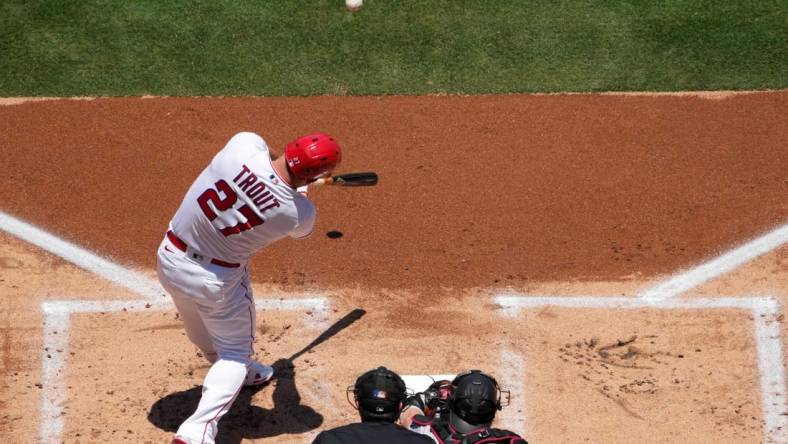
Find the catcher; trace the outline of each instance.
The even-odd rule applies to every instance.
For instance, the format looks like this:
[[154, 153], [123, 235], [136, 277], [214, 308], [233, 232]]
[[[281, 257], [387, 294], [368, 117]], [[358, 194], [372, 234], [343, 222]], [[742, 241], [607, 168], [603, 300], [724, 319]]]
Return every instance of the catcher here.
[[435, 443], [456, 444], [492, 443], [527, 444], [526, 440], [516, 433], [506, 430], [490, 427], [497, 411], [502, 409], [501, 394], [506, 393], [508, 402], [509, 392], [501, 390], [495, 379], [479, 370], [470, 370], [456, 376], [453, 381], [437, 381], [424, 392], [406, 398], [406, 407], [400, 417], [401, 423], [413, 431], [430, 437]]

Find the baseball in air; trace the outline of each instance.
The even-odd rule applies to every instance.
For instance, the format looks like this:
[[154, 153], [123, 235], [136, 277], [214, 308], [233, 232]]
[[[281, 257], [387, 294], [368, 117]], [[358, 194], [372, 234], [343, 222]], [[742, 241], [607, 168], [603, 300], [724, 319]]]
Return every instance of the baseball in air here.
[[354, 12], [358, 10], [362, 7], [363, 1], [361, 0], [345, 0], [346, 7], [348, 11], [353, 12]]

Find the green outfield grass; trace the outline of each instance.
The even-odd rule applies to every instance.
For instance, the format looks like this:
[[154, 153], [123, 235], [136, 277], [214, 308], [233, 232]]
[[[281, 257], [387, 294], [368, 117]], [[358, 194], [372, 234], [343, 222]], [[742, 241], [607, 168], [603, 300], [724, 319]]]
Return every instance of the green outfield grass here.
[[199, 1], [171, 0], [74, 0], [40, 1], [3, 0], [0, 4], [0, 96], [143, 95], [263, 95], [489, 93], [580, 91], [764, 89], [788, 87], [788, 2], [784, 0], [716, 1], [695, 0], [625, 1], [365, 0], [365, 8], [353, 15], [344, 10], [344, 0], [221, 0]]

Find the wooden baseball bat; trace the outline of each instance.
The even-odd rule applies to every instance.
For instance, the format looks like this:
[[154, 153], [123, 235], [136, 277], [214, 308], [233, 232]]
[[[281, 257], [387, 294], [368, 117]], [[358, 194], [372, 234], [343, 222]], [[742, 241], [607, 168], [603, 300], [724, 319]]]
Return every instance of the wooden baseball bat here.
[[346, 186], [375, 186], [378, 182], [378, 175], [374, 172], [358, 172], [356, 173], [348, 173], [321, 178], [312, 183], [312, 185], [323, 185]]

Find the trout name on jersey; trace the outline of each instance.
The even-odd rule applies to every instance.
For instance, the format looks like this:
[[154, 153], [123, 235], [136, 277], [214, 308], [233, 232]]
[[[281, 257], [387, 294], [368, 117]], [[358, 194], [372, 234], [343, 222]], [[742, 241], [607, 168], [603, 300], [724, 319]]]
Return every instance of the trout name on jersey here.
[[265, 185], [255, 174], [251, 172], [250, 168], [244, 164], [241, 171], [236, 176], [233, 180], [236, 184], [246, 195], [258, 209], [262, 213], [270, 209], [281, 206], [279, 202], [269, 190], [267, 190]]

